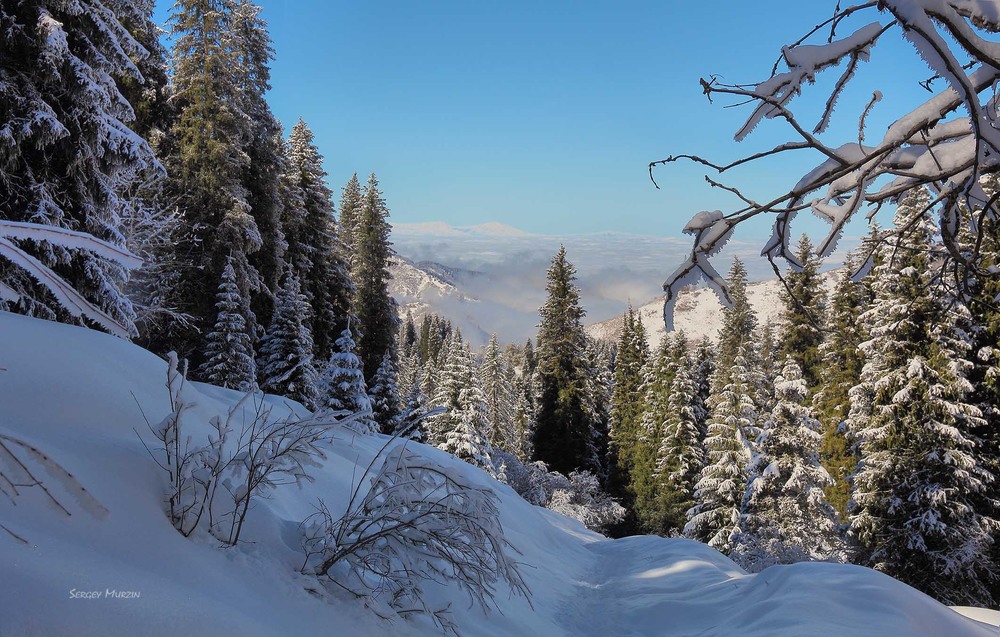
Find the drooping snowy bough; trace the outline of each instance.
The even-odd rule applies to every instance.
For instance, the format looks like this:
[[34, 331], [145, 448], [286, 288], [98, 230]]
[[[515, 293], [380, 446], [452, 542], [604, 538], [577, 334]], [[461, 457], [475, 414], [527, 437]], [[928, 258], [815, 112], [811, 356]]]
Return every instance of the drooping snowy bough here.
[[[35, 257], [18, 245], [19, 240], [42, 242], [70, 250], [83, 250], [116, 263], [126, 269], [135, 269], [142, 265], [142, 261], [125, 249], [86, 233], [53, 226], [24, 222], [17, 222], [0, 219], [0, 257], [18, 267], [51, 292], [59, 303], [75, 318], [85, 318], [97, 324], [111, 333], [123, 338], [131, 337], [128, 329], [88, 300], [71, 285]], [[21, 294], [0, 281], [0, 298], [16, 302]]]
[[[743, 203], [739, 210], [697, 213], [683, 231], [694, 236], [694, 246], [687, 260], [665, 281], [665, 321], [670, 329], [677, 292], [685, 285], [703, 277], [728, 306], [728, 293], [723, 278], [709, 260], [720, 251], [740, 223], [764, 213], [775, 214], [773, 235], [761, 251], [778, 273], [777, 256], [797, 270], [802, 266], [789, 248], [790, 224], [799, 211], [809, 210], [830, 224], [830, 232], [816, 249], [821, 257], [833, 252], [847, 222], [866, 205], [869, 221], [882, 205], [917, 187], [927, 187], [935, 194], [923, 212], [938, 211], [949, 263], [972, 267], [977, 255], [959, 251], [956, 240], [963, 227], [978, 236], [984, 219], [997, 219], [999, 193], [988, 197], [980, 180], [1000, 169], [1000, 131], [997, 127], [1000, 74], [1000, 43], [989, 38], [1000, 30], [1000, 4], [992, 0], [878, 0], [835, 9], [834, 14], [791, 45], [785, 46], [768, 79], [753, 85], [723, 84], [715, 77], [700, 80], [705, 94], [734, 96], [739, 102], [754, 105], [751, 113], [734, 137], [742, 142], [764, 118], [784, 119], [795, 135], [792, 140], [722, 165], [695, 155], [674, 155], [649, 164], [651, 180], [654, 167], [684, 159], [699, 163], [721, 173], [771, 156], [811, 149], [824, 155], [823, 161], [800, 177], [790, 190], [768, 201], [757, 201], [738, 189], [705, 176], [708, 183], [731, 193]], [[867, 61], [875, 44], [894, 33], [909, 42], [935, 75], [920, 84], [934, 95], [920, 106], [898, 118], [877, 142], [865, 140], [865, 124], [870, 111], [883, 96], [877, 90], [858, 117], [858, 138], [835, 146], [818, 137], [827, 130], [835, 104], [861, 63]], [[831, 90], [817, 122], [811, 128], [797, 116], [790, 103], [821, 71], [839, 65], [842, 73]], [[864, 263], [858, 273], [866, 273], [871, 263]], [[860, 25], [845, 35], [847, 24]]]

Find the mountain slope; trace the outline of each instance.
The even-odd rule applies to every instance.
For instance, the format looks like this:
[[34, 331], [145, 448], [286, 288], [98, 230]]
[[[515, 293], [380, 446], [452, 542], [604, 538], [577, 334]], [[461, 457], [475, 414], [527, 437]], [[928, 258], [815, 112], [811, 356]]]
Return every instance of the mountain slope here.
[[[714, 341], [722, 325], [722, 305], [715, 293], [710, 288], [684, 289], [679, 295], [675, 308], [674, 323], [675, 329], [684, 331], [690, 341], [699, 341], [705, 336]], [[779, 323], [783, 307], [779, 296], [783, 285], [777, 278], [764, 281], [750, 283], [746, 286], [748, 299], [757, 316], [758, 324]], [[651, 349], [659, 345], [666, 333], [663, 317], [663, 295], [636, 308], [637, 313], [641, 317]], [[587, 325], [586, 330], [591, 337], [617, 343], [622, 327], [622, 317], [618, 316], [609, 320]], [[821, 274], [822, 285], [829, 292], [834, 288], [837, 269]]]
[[[167, 479], [146, 448], [151, 438], [145, 420], [155, 427], [168, 410], [164, 361], [127, 342], [89, 330], [0, 312], [0, 423], [0, 435], [24, 441], [45, 454], [28, 457], [54, 495], [68, 504], [69, 516], [48, 505], [38, 488], [24, 488], [16, 506], [0, 495], [0, 632], [3, 636], [192, 635], [440, 635], [425, 619], [382, 621], [351, 596], [320, 587], [316, 579], [297, 572], [303, 562], [300, 522], [314, 512], [320, 498], [335, 512], [344, 508], [359, 474], [387, 441], [383, 436], [361, 436], [339, 428], [326, 449], [326, 458], [308, 470], [315, 480], [300, 487], [280, 486], [249, 513], [244, 544], [229, 549], [200, 534], [185, 539], [171, 527], [164, 510]], [[530, 601], [498, 590], [499, 611], [484, 614], [453, 586], [429, 584], [434, 601], [450, 605], [463, 635], [663, 635], [789, 635], [982, 636], [995, 634], [994, 628], [966, 618], [897, 581], [861, 567], [821, 564], [775, 567], [750, 576], [716, 551], [692, 541], [649, 537], [608, 540], [551, 511], [533, 507], [481, 471], [438, 450], [416, 444], [411, 448], [436, 462], [461, 481], [497, 494], [500, 519], [532, 594]], [[240, 397], [236, 392], [190, 382], [182, 395], [189, 407], [183, 424], [195, 443], [209, 434], [208, 418], [228, 411]], [[71, 473], [99, 506], [45, 473], [57, 463]], [[299, 405], [273, 396], [264, 401], [277, 412], [305, 414]], [[109, 596], [109, 591], [136, 593], [126, 598]]]

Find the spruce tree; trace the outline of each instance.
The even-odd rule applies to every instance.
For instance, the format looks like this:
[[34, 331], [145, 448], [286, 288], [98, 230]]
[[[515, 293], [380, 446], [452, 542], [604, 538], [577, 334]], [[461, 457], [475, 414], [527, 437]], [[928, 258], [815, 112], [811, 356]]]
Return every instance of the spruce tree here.
[[328, 359], [334, 347], [333, 336], [343, 332], [351, 318], [351, 297], [355, 291], [350, 275], [350, 267], [345, 258], [346, 249], [342, 245], [333, 211], [332, 194], [325, 182], [327, 174], [322, 167], [323, 158], [314, 142], [314, 134], [301, 118], [292, 128], [287, 146], [287, 165], [283, 180], [285, 187], [285, 205], [282, 217], [282, 224], [287, 244], [285, 259], [303, 282], [303, 292], [312, 308], [311, 330], [314, 336], [315, 353], [319, 359]]
[[358, 249], [355, 237], [355, 229], [361, 216], [362, 200], [362, 188], [355, 172], [342, 190], [339, 208], [339, 221], [342, 238], [342, 248], [345, 252], [344, 259], [353, 268]]
[[218, 290], [216, 307], [218, 311], [213, 331], [207, 336], [206, 353], [206, 361], [200, 373], [207, 382], [220, 386], [245, 392], [257, 390], [255, 356], [252, 337], [249, 333], [246, 319], [244, 315], [249, 306], [236, 283], [234, 270], [230, 259], [225, 268]]
[[725, 375], [731, 367], [737, 351], [755, 332], [758, 322], [747, 296], [747, 273], [741, 259], [735, 258], [727, 277], [727, 282], [732, 303], [730, 307], [723, 309], [723, 324], [720, 330], [716, 348], [714, 365], [716, 372]]
[[461, 334], [455, 329], [447, 351], [447, 359], [437, 391], [432, 402], [433, 406], [443, 408], [443, 412], [428, 419], [428, 443], [453, 454], [492, 473], [492, 447], [489, 442], [489, 424], [485, 400], [474, 365], [470, 348], [462, 339]]
[[535, 427], [532, 440], [535, 459], [545, 462], [551, 470], [566, 474], [581, 469], [600, 474], [601, 463], [595, 443], [595, 421], [587, 408], [588, 366], [586, 359], [586, 338], [582, 323], [584, 311], [580, 305], [579, 292], [574, 283], [575, 268], [567, 261], [565, 248], [561, 246], [547, 272], [547, 299], [540, 309], [541, 318], [537, 340], [535, 382]]
[[608, 463], [610, 439], [610, 406], [613, 387], [613, 371], [611, 345], [588, 337], [585, 355], [585, 359], [589, 369], [585, 394], [587, 401], [586, 407], [594, 424], [594, 442], [601, 470], [595, 474], [595, 478], [601, 483], [602, 487], [607, 484], [609, 469]]
[[355, 352], [356, 345], [350, 327], [343, 330], [335, 343], [335, 350], [323, 368], [319, 383], [320, 405], [335, 412], [344, 412], [352, 417], [351, 427], [358, 432], [366, 434], [376, 433], [378, 429], [373, 417], [373, 405], [368, 395], [360, 361]]
[[283, 279], [283, 284], [276, 297], [272, 321], [262, 342], [260, 357], [261, 388], [265, 391], [295, 399], [313, 410], [319, 403], [318, 375], [314, 363], [312, 338], [308, 324], [309, 306], [300, 290], [298, 278], [289, 271]]
[[666, 434], [666, 424], [672, 415], [669, 403], [670, 386], [685, 355], [685, 344], [680, 333], [670, 333], [663, 339], [652, 361], [643, 368], [643, 383], [632, 400], [641, 401], [640, 428], [633, 452], [633, 465], [630, 472], [629, 491], [634, 499], [634, 514], [639, 530], [644, 533], [662, 533], [665, 525], [662, 505], [665, 501], [660, 477], [657, 473], [657, 453]]
[[619, 338], [614, 370], [610, 403], [610, 439], [608, 459], [609, 472], [608, 481], [609, 492], [627, 509], [626, 517], [613, 531], [613, 535], [626, 535], [635, 533], [638, 529], [634, 512], [635, 504], [635, 472], [640, 453], [639, 443], [642, 432], [642, 405], [640, 389], [644, 380], [644, 370], [649, 361], [650, 354], [642, 323], [630, 305], [623, 316], [622, 330]]
[[426, 426], [424, 421], [430, 410], [427, 397], [420, 388], [419, 384], [413, 384], [404, 396], [403, 405], [397, 427], [393, 434], [419, 442], [425, 442], [427, 438]]
[[725, 380], [725, 384], [714, 389], [709, 399], [710, 414], [705, 442], [706, 460], [695, 487], [695, 506], [688, 511], [688, 520], [684, 530], [685, 535], [705, 542], [723, 552], [730, 551], [733, 536], [739, 533], [739, 518], [750, 461], [754, 454], [753, 442], [757, 434], [758, 406], [755, 402], [757, 391], [753, 368], [755, 355], [753, 346], [747, 341], [739, 346], [728, 370], [717, 370], [716, 379]]
[[773, 564], [784, 564], [810, 560], [841, 560], [843, 556], [842, 544], [838, 534], [838, 517], [832, 506], [826, 501], [823, 489], [832, 483], [832, 479], [820, 463], [821, 425], [812, 415], [811, 409], [805, 405], [808, 389], [798, 364], [789, 356], [776, 383], [777, 403], [757, 440], [756, 452], [748, 471], [753, 477], [747, 485], [742, 504], [739, 535], [735, 539], [733, 558], [746, 569], [757, 572]]
[[849, 390], [858, 384], [864, 359], [859, 347], [865, 339], [859, 318], [868, 302], [867, 285], [852, 281], [852, 275], [857, 266], [855, 255], [849, 255], [837, 279], [829, 305], [828, 328], [827, 336], [820, 348], [822, 373], [812, 400], [818, 418], [823, 425], [823, 439], [820, 459], [834, 482], [824, 489], [827, 499], [835, 508], [842, 519], [846, 519], [847, 506], [850, 496], [849, 477], [853, 472], [858, 460], [848, 440], [846, 423], [850, 404]]
[[[166, 303], [192, 318], [188, 321], [169, 320], [145, 340], [154, 351], [174, 350], [197, 366], [203, 361], [203, 339], [215, 319], [214, 304], [215, 287], [230, 256], [241, 294], [247, 299], [263, 289], [264, 282], [249, 256], [263, 247], [263, 238], [252, 211], [245, 179], [251, 159], [244, 148], [248, 135], [245, 112], [245, 68], [241, 66], [240, 53], [234, 42], [233, 3], [228, 0], [180, 0], [173, 5], [172, 101], [177, 113], [173, 125], [162, 147], [169, 177], [163, 194], [179, 212], [179, 226], [174, 245], [173, 263], [179, 268]], [[258, 329], [256, 316], [247, 316], [252, 334]]]
[[802, 371], [804, 380], [809, 388], [815, 387], [821, 376], [820, 371], [822, 366], [820, 349], [824, 336], [822, 323], [826, 314], [826, 295], [821, 283], [819, 272], [820, 260], [813, 252], [813, 247], [808, 237], [802, 234], [795, 255], [802, 269], [793, 269], [785, 275], [785, 286], [779, 289], [779, 294], [784, 306], [782, 314], [783, 323], [780, 360], [790, 356], [794, 359]]
[[[136, 37], [151, 30], [148, 5], [90, 0], [75, 2], [36, 0], [29, 2], [4, 2], [0, 8], [0, 179], [0, 220], [37, 223], [85, 232], [123, 248], [127, 243], [126, 230], [129, 215], [149, 212], [137, 204], [135, 192], [141, 183], [163, 173], [148, 143], [131, 130], [137, 116], [119, 87], [147, 82], [140, 71], [151, 67], [132, 63], [149, 56]], [[43, 242], [23, 241], [15, 242], [134, 336], [134, 308], [123, 292], [128, 273], [121, 265], [87, 250], [72, 250]], [[0, 256], [0, 289], [6, 290], [0, 307], [26, 314], [68, 322], [78, 322], [45, 287]]]
[[391, 434], [398, 428], [400, 416], [400, 404], [399, 389], [397, 381], [397, 367], [392, 355], [392, 351], [386, 351], [368, 392], [372, 405], [374, 418], [382, 433]]
[[958, 325], [964, 305], [941, 294], [931, 253], [936, 229], [923, 212], [930, 196], [916, 191], [899, 204], [895, 223], [900, 232], [896, 243], [873, 272], [875, 299], [863, 318], [870, 326], [870, 338], [860, 346], [866, 358], [859, 385], [851, 393], [852, 434], [860, 441], [861, 459], [855, 475], [850, 527], [852, 536], [862, 546], [864, 562], [948, 604], [980, 605], [991, 600], [987, 583], [997, 567], [988, 559], [997, 521], [979, 507], [981, 495], [995, 479], [977, 453], [973, 430], [982, 425], [981, 411], [969, 402], [968, 363], [964, 358], [968, 345]]
[[[659, 497], [663, 523], [659, 532], [669, 535], [680, 535], [687, 521], [686, 512], [696, 504], [694, 496], [696, 483], [705, 463], [705, 453], [701, 425], [706, 417], [704, 406], [698, 394], [699, 388], [693, 369], [694, 362], [682, 355], [668, 387], [667, 407], [661, 442], [656, 454], [654, 478], [659, 486]], [[680, 344], [684, 342], [685, 336], [680, 332], [677, 339]]]
[[391, 276], [388, 269], [393, 253], [389, 239], [391, 229], [388, 220], [389, 212], [378, 186], [378, 182], [373, 172], [361, 197], [360, 213], [351, 231], [355, 250], [351, 273], [356, 286], [352, 306], [360, 324], [360, 335], [358, 339], [358, 354], [362, 361], [366, 379], [372, 380], [385, 354], [393, 348], [398, 325], [398, 319], [396, 303], [389, 293], [388, 286]]
[[[260, 238], [260, 247], [249, 254], [250, 265], [261, 275], [262, 290], [254, 299], [253, 308], [262, 324], [269, 322], [272, 305], [270, 291], [278, 290], [283, 261], [284, 242], [281, 229], [281, 174], [286, 168], [282, 150], [281, 127], [264, 96], [270, 89], [270, 64], [275, 56], [266, 23], [261, 16], [261, 7], [248, 0], [229, 0], [233, 3], [228, 45], [235, 60], [237, 89], [236, 104], [242, 136], [240, 146], [247, 159], [241, 178], [246, 194], [246, 204]], [[304, 290], [308, 289], [306, 279], [300, 276]]]
[[513, 385], [514, 369], [501, 349], [495, 332], [484, 349], [482, 362], [479, 369], [479, 376], [484, 396], [491, 434], [490, 442], [493, 447], [512, 452], [519, 446], [518, 433], [514, 428], [514, 418], [515, 398]]

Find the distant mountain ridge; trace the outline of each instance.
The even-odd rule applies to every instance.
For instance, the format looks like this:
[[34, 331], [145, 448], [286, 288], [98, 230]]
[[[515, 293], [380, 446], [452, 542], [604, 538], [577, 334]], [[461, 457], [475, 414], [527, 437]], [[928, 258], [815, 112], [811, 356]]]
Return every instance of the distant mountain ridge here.
[[[483, 345], [494, 331], [506, 342], [521, 342], [521, 338], [512, 338], [504, 333], [514, 328], [522, 332], [538, 323], [537, 306], [522, 299], [484, 298], [473, 290], [486, 289], [497, 283], [490, 273], [449, 266], [427, 260], [416, 262], [397, 255], [390, 268], [392, 276], [390, 292], [399, 304], [401, 317], [409, 311], [417, 322], [427, 313], [437, 313], [452, 321], [474, 346]], [[682, 290], [676, 306], [675, 326], [686, 333], [689, 340], [696, 341], [705, 336], [714, 341], [722, 324], [722, 306], [714, 292], [707, 288]], [[783, 306], [779, 295], [783, 284], [777, 279], [748, 283], [747, 290], [749, 300], [761, 325], [768, 322], [779, 323]], [[642, 321], [651, 347], [656, 348], [666, 334], [663, 319], [663, 297], [659, 296], [635, 308]], [[587, 324], [585, 328], [590, 337], [613, 342], [618, 340], [623, 320], [620, 314], [610, 319]], [[827, 291], [832, 291], [838, 270], [831, 270], [822, 274], [822, 284]]]
[[[686, 289], [681, 292], [675, 307], [674, 322], [676, 331], [684, 331], [689, 341], [699, 341], [706, 336], [714, 342], [722, 325], [722, 305], [715, 293], [707, 288]], [[757, 316], [758, 325], [769, 323], [780, 324], [783, 305], [779, 294], [784, 285], [776, 278], [747, 284], [747, 294], [750, 304]], [[666, 334], [663, 316], [663, 295], [635, 308], [642, 321], [650, 347], [657, 348]], [[622, 327], [622, 315], [611, 319], [587, 325], [585, 329], [590, 337], [617, 343]], [[828, 293], [834, 288], [839, 268], [821, 274], [821, 284]]]

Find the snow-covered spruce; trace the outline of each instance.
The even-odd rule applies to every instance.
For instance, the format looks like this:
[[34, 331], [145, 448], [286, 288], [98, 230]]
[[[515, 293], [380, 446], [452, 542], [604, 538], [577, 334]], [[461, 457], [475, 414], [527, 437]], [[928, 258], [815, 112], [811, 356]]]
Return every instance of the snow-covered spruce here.
[[748, 467], [752, 478], [747, 485], [741, 508], [740, 533], [734, 538], [731, 558], [752, 573], [776, 564], [785, 564], [808, 560], [843, 561], [845, 557], [842, 542], [838, 534], [838, 519], [833, 507], [827, 502], [822, 489], [833, 482], [819, 462], [820, 425], [806, 405], [807, 388], [798, 365], [788, 357], [775, 387], [778, 402], [758, 437], [755, 456]]
[[311, 407], [316, 407], [319, 398], [318, 375], [314, 365], [312, 336], [308, 323], [310, 308], [300, 290], [298, 278], [290, 270], [285, 276], [281, 288], [276, 296], [273, 318], [261, 345], [259, 370], [262, 379], [261, 388], [269, 392], [289, 397]]
[[201, 370], [201, 375], [206, 381], [220, 386], [245, 392], [251, 392], [257, 390], [256, 363], [252, 336], [248, 331], [250, 323], [245, 317], [245, 313], [251, 312], [248, 301], [243, 297], [235, 280], [235, 273], [231, 257], [227, 262], [219, 287], [216, 306], [218, 313], [213, 331], [208, 334], [206, 344], [206, 361]]
[[369, 434], [379, 430], [374, 419], [372, 403], [367, 391], [360, 360], [355, 352], [356, 348], [351, 329], [347, 327], [341, 334], [335, 344], [335, 350], [323, 368], [319, 384], [320, 405], [336, 413], [355, 414], [350, 426], [360, 433]]
[[867, 358], [859, 385], [851, 390], [851, 434], [860, 442], [861, 458], [855, 476], [850, 521], [851, 534], [863, 548], [862, 561], [950, 604], [989, 604], [990, 595], [985, 583], [996, 576], [997, 567], [990, 558], [993, 536], [1000, 527], [981, 497], [996, 480], [980, 456], [972, 431], [981, 426], [981, 411], [966, 400], [972, 388], [966, 378], [968, 342], [957, 323], [968, 311], [961, 302], [944, 294], [928, 255], [937, 234], [933, 225], [922, 213], [929, 195], [916, 191], [899, 204], [896, 215], [897, 241], [880, 254], [881, 263], [873, 272], [874, 301], [863, 317], [871, 337], [860, 346]]
[[43, 1], [24, 6], [4, 5], [0, 10], [4, 36], [0, 41], [0, 180], [5, 194], [0, 198], [0, 222], [34, 223], [56, 230], [66, 230], [104, 242], [106, 249], [94, 242], [66, 241], [55, 235], [24, 238], [17, 233], [0, 232], [0, 307], [27, 314], [70, 322], [89, 322], [120, 336], [135, 337], [134, 310], [123, 289], [133, 260], [109, 257], [110, 249], [125, 254], [127, 216], [149, 212], [134, 203], [134, 191], [142, 181], [162, 176], [162, 169], [147, 141], [130, 129], [136, 113], [118, 88], [121, 81], [144, 81], [136, 62], [149, 54], [125, 25], [141, 32], [151, 24], [146, 13], [134, 3], [83, 0], [72, 3]]

